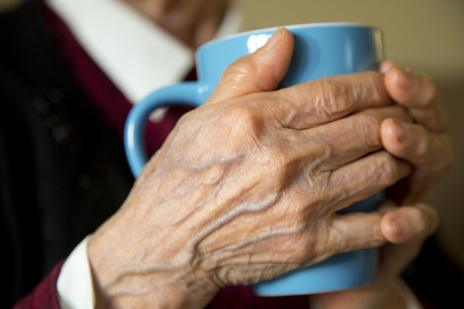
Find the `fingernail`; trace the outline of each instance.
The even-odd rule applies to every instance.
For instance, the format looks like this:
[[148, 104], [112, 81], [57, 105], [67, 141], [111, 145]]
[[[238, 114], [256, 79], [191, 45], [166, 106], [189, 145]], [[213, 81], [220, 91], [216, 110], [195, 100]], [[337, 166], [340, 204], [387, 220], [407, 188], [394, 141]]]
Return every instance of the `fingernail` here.
[[266, 44], [264, 46], [264, 50], [268, 51], [271, 50], [277, 46], [280, 42], [282, 38], [283, 28], [281, 27], [279, 27], [273, 34]]
[[396, 240], [400, 240], [404, 230], [402, 226], [402, 224], [401, 220], [397, 219], [390, 223], [390, 231], [392, 235]]
[[396, 243], [400, 242], [405, 233], [405, 229], [404, 225], [405, 223], [403, 219], [396, 209], [389, 214], [385, 215], [388, 216], [388, 219], [386, 227], [386, 232], [387, 234], [385, 235], [390, 242]]

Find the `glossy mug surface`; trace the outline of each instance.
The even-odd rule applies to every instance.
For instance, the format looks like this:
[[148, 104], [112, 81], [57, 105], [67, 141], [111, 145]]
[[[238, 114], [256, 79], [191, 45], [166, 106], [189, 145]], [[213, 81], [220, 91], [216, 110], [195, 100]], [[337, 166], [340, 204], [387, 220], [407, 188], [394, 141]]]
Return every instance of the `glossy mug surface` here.
[[[290, 26], [286, 27], [293, 35], [295, 40], [293, 57], [287, 74], [280, 86], [285, 87], [330, 76], [377, 69], [383, 57], [382, 31], [375, 27], [357, 24], [337, 23], [324, 23]], [[196, 58], [198, 81], [181, 83], [154, 91], [132, 108], [127, 120], [125, 130], [125, 150], [132, 173], [136, 176], [140, 173], [147, 159], [143, 141], [144, 128], [150, 114], [157, 108], [171, 106], [178, 104], [198, 106], [207, 100], [218, 84], [225, 69], [238, 59], [253, 52], [266, 43], [276, 28], [267, 28], [238, 34], [204, 44], [197, 51]], [[378, 249], [365, 249], [333, 256], [315, 265], [294, 271], [275, 279], [255, 285], [254, 290], [259, 296], [275, 296], [309, 294], [347, 289], [364, 285], [374, 280], [377, 267]], [[383, 194], [379, 193], [374, 196], [349, 207], [343, 212], [358, 211], [370, 211], [376, 208], [383, 199]]]

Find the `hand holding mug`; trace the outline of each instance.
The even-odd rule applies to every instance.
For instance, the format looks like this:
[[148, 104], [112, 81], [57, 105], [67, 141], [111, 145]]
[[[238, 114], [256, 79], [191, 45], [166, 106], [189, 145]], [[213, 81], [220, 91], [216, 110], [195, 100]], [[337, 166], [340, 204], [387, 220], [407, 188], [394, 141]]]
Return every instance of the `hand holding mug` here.
[[202, 307], [226, 284], [249, 284], [274, 277], [293, 269], [314, 263], [336, 253], [383, 245], [386, 240], [380, 224], [385, 209], [370, 213], [338, 215], [337, 211], [390, 186], [411, 173], [411, 166], [383, 151], [380, 136], [381, 122], [388, 118], [408, 122], [410, 118], [403, 108], [392, 105], [380, 73], [370, 72], [335, 77], [274, 91], [286, 72], [292, 51], [293, 37], [285, 30], [279, 30], [263, 49], [239, 61], [229, 68], [216, 92], [207, 103], [183, 117], [162, 147], [146, 166], [122, 208], [93, 235], [89, 242], [89, 257], [98, 295], [106, 304], [133, 306], [148, 304], [155, 306]]
[[[240, 83], [241, 95], [260, 88], [259, 84], [270, 78], [264, 74], [257, 79], [249, 79], [249, 71], [261, 70], [260, 66], [242, 69], [226, 76], [232, 76], [233, 80], [225, 80], [220, 84], [221, 75], [233, 62], [253, 52], [265, 43], [276, 28], [246, 32], [208, 43], [199, 48], [196, 55], [197, 59], [198, 80], [170, 86], [154, 91], [135, 106], [131, 111], [126, 122], [125, 138], [126, 154], [133, 173], [137, 177], [147, 161], [143, 139], [144, 126], [149, 116], [156, 108], [170, 106], [182, 103], [189, 103], [197, 106], [207, 101], [219, 101], [217, 93], [227, 93], [240, 90], [233, 84], [235, 79], [247, 78], [247, 83]], [[378, 69], [379, 63], [383, 56], [382, 33], [378, 28], [364, 25], [340, 23], [298, 25], [289, 27], [294, 37], [292, 57], [283, 59], [286, 63], [286, 73], [276, 89], [307, 83], [309, 81], [333, 76]], [[274, 296], [317, 293], [351, 288], [364, 285], [374, 280], [377, 267], [378, 249], [362, 249], [333, 256], [314, 266], [289, 273], [282, 277], [254, 285], [255, 294], [266, 296]], [[357, 211], [368, 212], [377, 208], [384, 197], [383, 191], [346, 208], [340, 212], [347, 213]], [[326, 89], [321, 89], [313, 95], [343, 96], [350, 97], [350, 86], [341, 89], [327, 85]], [[337, 107], [331, 107], [332, 101], [330, 97], [322, 99], [314, 97], [316, 108], [320, 111]], [[319, 117], [318, 112], [309, 111], [293, 117]], [[210, 96], [215, 87], [221, 89], [211, 98]], [[274, 66], [274, 58], [267, 66]], [[276, 100], [272, 104], [279, 106], [280, 102]], [[331, 80], [325, 80], [324, 84], [330, 84]], [[349, 110], [343, 116], [357, 110]]]

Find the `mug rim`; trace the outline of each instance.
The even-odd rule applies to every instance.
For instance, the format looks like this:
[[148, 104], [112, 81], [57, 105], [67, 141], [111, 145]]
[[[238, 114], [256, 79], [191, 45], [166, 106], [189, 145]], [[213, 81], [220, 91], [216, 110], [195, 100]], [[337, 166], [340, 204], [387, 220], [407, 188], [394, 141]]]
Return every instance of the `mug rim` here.
[[312, 28], [339, 27], [341, 26], [353, 28], [368, 28], [377, 30], [382, 31], [380, 27], [368, 24], [352, 22], [319, 22], [315, 23], [310, 23], [290, 24], [279, 26], [273, 26], [264, 28], [260, 28], [237, 33], [228, 35], [223, 37], [211, 40], [203, 44], [197, 49], [197, 53], [201, 52], [204, 49], [214, 44], [236, 38], [236, 37], [245, 36], [253, 33], [258, 34], [264, 32], [275, 31], [280, 28], [284, 28], [290, 30], [305, 28]]

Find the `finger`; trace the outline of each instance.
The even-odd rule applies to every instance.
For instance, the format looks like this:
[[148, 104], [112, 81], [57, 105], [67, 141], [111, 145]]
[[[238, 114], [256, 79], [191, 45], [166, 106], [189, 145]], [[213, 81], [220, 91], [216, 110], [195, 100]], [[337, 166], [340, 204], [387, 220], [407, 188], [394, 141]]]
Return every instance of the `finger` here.
[[445, 134], [434, 133], [429, 131], [420, 125], [409, 123], [396, 119], [387, 119], [383, 121], [381, 129], [381, 138], [385, 149], [395, 156], [403, 159], [409, 162], [419, 169], [425, 172], [441, 172], [449, 165], [453, 158], [453, 148], [451, 140], [449, 136]]
[[411, 176], [393, 187], [389, 191], [390, 196], [396, 200], [404, 202], [417, 200], [425, 194], [426, 190], [444, 174], [450, 165], [453, 159], [453, 146], [450, 137], [445, 134], [430, 132], [422, 126], [391, 119], [387, 119], [382, 123], [381, 136], [385, 149], [395, 156], [403, 159], [411, 163], [416, 168]]
[[391, 61], [387, 61], [382, 64], [380, 71], [385, 74], [385, 87], [394, 100], [400, 104], [409, 108], [412, 115], [417, 122], [434, 131], [443, 132], [447, 130], [447, 118], [446, 113], [440, 100], [436, 86], [431, 78], [425, 74], [415, 73], [408, 70], [402, 69]]
[[299, 131], [302, 139], [301, 145], [304, 145], [305, 141], [311, 141], [311, 146], [314, 147], [312, 141], [315, 138], [323, 141], [323, 143], [328, 149], [329, 155], [327, 160], [321, 164], [322, 170], [332, 170], [355, 160], [367, 154], [383, 148], [380, 131], [382, 122], [386, 119], [396, 119], [404, 121], [412, 121], [410, 116], [403, 107], [397, 106], [369, 109], [342, 119], [308, 130]]
[[382, 233], [389, 242], [396, 244], [405, 244], [411, 242], [423, 240], [435, 232], [438, 226], [439, 218], [437, 211], [429, 205], [421, 203], [417, 203], [410, 206], [404, 206], [399, 208], [384, 215], [381, 221], [381, 229]]
[[418, 255], [420, 250], [422, 246], [423, 240], [416, 240], [403, 244], [393, 244], [389, 243], [381, 249], [381, 254], [379, 260], [379, 272], [378, 276], [395, 276], [399, 275], [410, 262]]
[[381, 230], [386, 240], [391, 243], [383, 248], [380, 260], [380, 271], [389, 275], [397, 275], [417, 256], [424, 240], [436, 231], [439, 221], [439, 217], [437, 212], [433, 207], [421, 203], [417, 203], [410, 206], [405, 206], [388, 211], [382, 218], [381, 223]]
[[[282, 126], [297, 129], [304, 129], [311, 128], [338, 119], [355, 112], [371, 107], [391, 106], [392, 102], [384, 86], [383, 76], [377, 72], [363, 72], [347, 75], [342, 75], [314, 81], [283, 89], [277, 92], [277, 97], [271, 97], [274, 93], [269, 95], [269, 99], [265, 100], [263, 104], [268, 105], [273, 104], [276, 110], [279, 121]], [[274, 102], [278, 101], [278, 105]]]
[[331, 242], [330, 248], [335, 248], [339, 252], [345, 252], [360, 249], [378, 247], [383, 245], [386, 243], [386, 239], [381, 228], [381, 222], [385, 214], [397, 208], [390, 202], [386, 202], [381, 205], [377, 211], [368, 213], [334, 214], [330, 225], [329, 226], [329, 242]]
[[210, 98], [207, 103], [211, 104], [250, 94], [256, 92], [274, 90], [283, 78], [287, 71], [291, 58], [293, 50], [293, 36], [285, 29], [279, 28], [272, 36], [266, 44], [254, 53], [240, 59], [229, 67], [224, 73], [217, 88]]
[[385, 81], [387, 89], [389, 92], [397, 102], [410, 108], [426, 108], [438, 103], [438, 92], [436, 87], [431, 78], [424, 74], [415, 73], [407, 69], [402, 69], [394, 63], [390, 61], [386, 61], [386, 63], [382, 64], [380, 71], [385, 74]]
[[327, 192], [327, 197], [335, 200], [327, 207], [327, 211], [334, 212], [346, 207], [356, 202], [364, 199], [391, 186], [401, 179], [407, 176], [411, 173], [411, 166], [405, 162], [394, 157], [385, 151], [379, 151], [344, 166], [331, 172], [328, 182], [328, 187], [332, 189]]
[[448, 117], [446, 112], [442, 104], [437, 104], [427, 108], [411, 108], [410, 112], [416, 122], [424, 126], [430, 130], [434, 132], [441, 133], [447, 132], [448, 128]]

